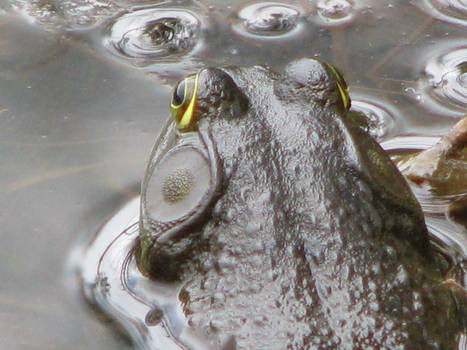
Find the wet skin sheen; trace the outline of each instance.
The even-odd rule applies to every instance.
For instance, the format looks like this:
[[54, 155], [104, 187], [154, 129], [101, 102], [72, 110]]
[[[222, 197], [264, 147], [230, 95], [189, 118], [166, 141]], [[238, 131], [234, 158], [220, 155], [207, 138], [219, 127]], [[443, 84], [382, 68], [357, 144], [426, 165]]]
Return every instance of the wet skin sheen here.
[[333, 66], [307, 58], [292, 62], [281, 75], [263, 67], [206, 69], [181, 81], [175, 89], [171, 107], [175, 121], [168, 124], [155, 146], [143, 185], [139, 242], [136, 248], [138, 267], [150, 278], [179, 285], [179, 298], [189, 326], [216, 349], [455, 349], [458, 335], [465, 330], [465, 295], [444, 282], [440, 264], [429, 243], [421, 210], [404, 179], [380, 147], [359, 127], [360, 123], [348, 111], [350, 103], [344, 82]]

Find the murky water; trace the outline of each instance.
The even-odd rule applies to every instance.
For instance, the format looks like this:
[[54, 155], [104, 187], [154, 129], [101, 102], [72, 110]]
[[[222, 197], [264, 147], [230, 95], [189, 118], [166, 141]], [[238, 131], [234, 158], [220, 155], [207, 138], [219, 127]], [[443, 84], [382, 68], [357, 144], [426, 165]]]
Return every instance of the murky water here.
[[[460, 0], [387, 1], [330, 0], [276, 1], [259, 2], [195, 1], [66, 0], [33, 1], [0, 2], [0, 158], [2, 163], [0, 214], [3, 241], [0, 258], [3, 281], [0, 290], [0, 349], [99, 348], [126, 349], [132, 346], [95, 317], [82, 303], [75, 272], [76, 263], [85, 256], [87, 263], [83, 269], [84, 293], [114, 317], [122, 319], [124, 332], [142, 349], [157, 338], [160, 349], [178, 349], [180, 342], [200, 348], [199, 341], [185, 331], [171, 288], [150, 283], [140, 276], [129, 253], [137, 231], [132, 224], [136, 221], [138, 188], [152, 144], [168, 114], [169, 86], [181, 77], [204, 66], [267, 64], [279, 70], [293, 58], [314, 54], [338, 66], [348, 81], [354, 108], [371, 116], [374, 134], [388, 149], [421, 148], [448, 129], [467, 110], [467, 2]], [[458, 257], [466, 256], [466, 227], [446, 217], [446, 206], [467, 194], [467, 188], [445, 197], [434, 194], [425, 187], [415, 190], [424, 205], [430, 230], [453, 248]], [[123, 205], [97, 236], [93, 233]], [[93, 240], [90, 249], [84, 243]]]

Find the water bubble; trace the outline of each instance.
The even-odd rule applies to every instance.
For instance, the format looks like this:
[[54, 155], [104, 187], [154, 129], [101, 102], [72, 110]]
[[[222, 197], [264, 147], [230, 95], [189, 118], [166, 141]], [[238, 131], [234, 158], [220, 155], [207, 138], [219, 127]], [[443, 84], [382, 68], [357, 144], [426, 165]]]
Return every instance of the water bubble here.
[[403, 91], [412, 98], [419, 102], [423, 102], [423, 96], [419, 93], [417, 91], [414, 87], [407, 87], [409, 88], [404, 88]]
[[125, 58], [133, 59], [133, 63], [139, 66], [145, 66], [160, 60], [170, 58], [175, 61], [191, 52], [197, 43], [200, 29], [200, 22], [195, 15], [186, 10], [175, 9], [148, 8], [150, 9], [142, 9], [127, 13], [118, 18], [111, 24], [108, 37], [103, 44], [114, 53]]
[[340, 21], [347, 20], [351, 17], [354, 7], [354, 2], [347, 0], [322, 0], [318, 1], [316, 6], [318, 14], [323, 20], [328, 21]]
[[379, 141], [387, 138], [397, 132], [397, 127], [393, 116], [394, 114], [386, 107], [375, 102], [378, 99], [371, 100], [356, 98], [352, 98], [352, 110], [363, 114], [366, 118], [368, 126], [368, 131], [372, 137]]
[[467, 107], [467, 46], [460, 46], [440, 53], [429, 58], [425, 66], [422, 79], [418, 82], [419, 88], [428, 98], [428, 104], [437, 104], [453, 112], [453, 116], [457, 116], [461, 113], [464, 113]]
[[262, 2], [249, 5], [239, 10], [233, 21], [232, 29], [243, 36], [266, 38], [271, 37], [276, 38], [282, 36], [289, 35], [294, 32], [299, 28], [298, 22], [301, 14], [301, 10], [291, 5], [275, 2]]
[[463, 25], [467, 25], [467, 0], [425, 0], [423, 1], [418, 1], [414, 3], [425, 11], [437, 18], [447, 22], [459, 24]]

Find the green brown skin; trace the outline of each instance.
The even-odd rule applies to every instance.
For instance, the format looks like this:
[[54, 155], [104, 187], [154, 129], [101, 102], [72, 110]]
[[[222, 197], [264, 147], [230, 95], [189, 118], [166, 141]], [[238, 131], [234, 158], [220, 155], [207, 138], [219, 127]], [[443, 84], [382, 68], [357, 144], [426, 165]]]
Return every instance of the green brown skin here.
[[[442, 267], [430, 244], [421, 209], [402, 176], [378, 144], [360, 128], [344, 106], [337, 87], [336, 77], [328, 66], [315, 59], [307, 58], [290, 63], [281, 75], [263, 67], [207, 69], [200, 72], [196, 104], [197, 130], [190, 132], [198, 134], [209, 152], [216, 176], [215, 188], [203, 207], [188, 218], [162, 228], [151, 221], [146, 205], [147, 180], [143, 185], [140, 244], [136, 250], [139, 267], [147, 275], [156, 280], [171, 281], [180, 285], [179, 299], [190, 327], [205, 338], [214, 348], [245, 349], [456, 349], [458, 334], [466, 331], [465, 291], [453, 291], [443, 280]], [[162, 148], [170, 148], [170, 142], [158, 142], [154, 155]], [[169, 229], [171, 234], [160, 239]]]

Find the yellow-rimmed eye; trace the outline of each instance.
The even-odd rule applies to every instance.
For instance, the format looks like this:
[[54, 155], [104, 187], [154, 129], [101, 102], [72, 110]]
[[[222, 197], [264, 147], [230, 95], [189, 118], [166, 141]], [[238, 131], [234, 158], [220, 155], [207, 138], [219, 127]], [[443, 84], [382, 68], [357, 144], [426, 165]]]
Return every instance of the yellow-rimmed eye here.
[[341, 99], [345, 109], [348, 110], [350, 107], [350, 99], [348, 91], [348, 88], [346, 83], [339, 71], [332, 65], [328, 63], [325, 64], [330, 68], [336, 79], [337, 85]]
[[190, 130], [196, 121], [194, 117], [195, 106], [198, 83], [199, 73], [195, 75], [191, 75], [180, 81], [174, 90], [170, 107], [172, 115], [176, 123], [179, 130]]

